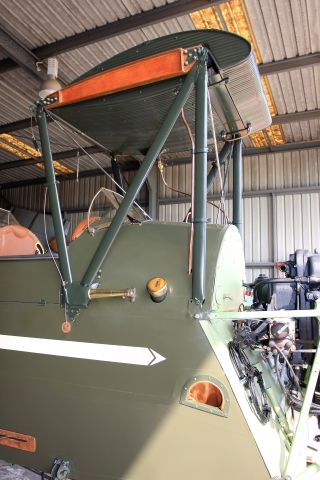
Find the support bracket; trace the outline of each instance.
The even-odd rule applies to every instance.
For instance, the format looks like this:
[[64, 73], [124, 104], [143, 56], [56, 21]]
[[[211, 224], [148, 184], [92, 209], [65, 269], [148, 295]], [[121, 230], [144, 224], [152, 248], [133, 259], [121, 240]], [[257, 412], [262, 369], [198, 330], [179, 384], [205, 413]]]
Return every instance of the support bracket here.
[[70, 461], [59, 458], [56, 458], [58, 459], [55, 459], [51, 470], [51, 475], [53, 480], [68, 480], [71, 473], [70, 466]]

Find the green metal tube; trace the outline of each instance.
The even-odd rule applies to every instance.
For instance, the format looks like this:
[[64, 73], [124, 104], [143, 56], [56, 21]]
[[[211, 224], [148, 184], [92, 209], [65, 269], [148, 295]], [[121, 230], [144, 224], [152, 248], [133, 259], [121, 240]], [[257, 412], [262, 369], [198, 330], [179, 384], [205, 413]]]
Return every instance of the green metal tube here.
[[208, 151], [207, 144], [207, 127], [208, 101], [207, 88], [208, 82], [207, 65], [204, 61], [200, 67], [199, 75], [196, 85], [196, 102], [195, 125], [195, 168], [194, 201], [194, 217], [192, 221], [194, 225], [193, 245], [192, 266], [192, 299], [196, 305], [202, 305], [205, 298], [205, 268], [206, 246], [206, 226], [207, 222], [206, 209], [207, 185], [207, 155]]
[[240, 233], [241, 237], [243, 237], [243, 231], [242, 198], [242, 185], [243, 181], [242, 160], [242, 139], [238, 139], [234, 142], [233, 155], [233, 223], [238, 229]]
[[117, 183], [116, 188], [117, 193], [118, 193], [123, 196], [124, 192], [123, 181], [121, 169], [119, 164], [115, 158], [111, 158], [111, 165], [114, 179], [116, 182]]
[[286, 446], [288, 450], [291, 448], [291, 443], [293, 435], [293, 433], [290, 429], [287, 419], [275, 395], [273, 390], [270, 388], [267, 389], [267, 394], [270, 401], [278, 419], [280, 425], [285, 436], [284, 439]]
[[[225, 142], [225, 143], [219, 154], [220, 167], [224, 165], [227, 158], [231, 151], [232, 147], [232, 146], [231, 142]], [[213, 163], [207, 177], [207, 190], [210, 190], [209, 189], [213, 183], [215, 178], [218, 171], [218, 168], [217, 163]]]
[[50, 206], [52, 213], [55, 234], [58, 248], [61, 273], [65, 284], [68, 285], [72, 283], [72, 277], [71, 270], [65, 237], [59, 199], [53, 164], [52, 154], [50, 146], [46, 115], [42, 102], [37, 102], [36, 107], [36, 120], [38, 125], [41, 145], [42, 155], [44, 163], [49, 196]]
[[[307, 386], [302, 407], [299, 416], [298, 422], [294, 436], [285, 471], [286, 476], [294, 478], [294, 475], [300, 473], [306, 463], [306, 449], [308, 437], [308, 423], [309, 413], [312, 401], [319, 375], [320, 369], [320, 341], [319, 341], [314, 359], [310, 376]], [[318, 327], [318, 332], [320, 332], [320, 317], [317, 317]]]
[[188, 74], [183, 84], [179, 93], [175, 99], [166, 116], [163, 123], [156, 136], [130, 186], [110, 226], [104, 235], [86, 272], [81, 282], [82, 285], [89, 286], [94, 280], [111, 247], [128, 212], [131, 206], [147, 177], [156, 159], [159, 155], [167, 139], [194, 87], [199, 71], [199, 67], [197, 63]]

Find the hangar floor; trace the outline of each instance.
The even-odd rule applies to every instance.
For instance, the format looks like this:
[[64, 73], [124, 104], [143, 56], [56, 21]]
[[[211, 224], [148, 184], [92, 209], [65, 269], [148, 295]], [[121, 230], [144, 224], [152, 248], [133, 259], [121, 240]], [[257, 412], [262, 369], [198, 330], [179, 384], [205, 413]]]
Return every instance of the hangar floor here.
[[0, 480], [41, 480], [41, 476], [26, 469], [17, 465], [8, 464], [7, 462], [0, 460]]

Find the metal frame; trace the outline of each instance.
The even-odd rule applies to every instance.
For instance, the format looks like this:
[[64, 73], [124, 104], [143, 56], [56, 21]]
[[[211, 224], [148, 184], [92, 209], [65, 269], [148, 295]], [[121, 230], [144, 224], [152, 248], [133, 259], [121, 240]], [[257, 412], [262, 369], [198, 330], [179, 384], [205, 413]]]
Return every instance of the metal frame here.
[[199, 66], [196, 64], [188, 74], [179, 93], [173, 103], [171, 107], [143, 161], [114, 217], [110, 226], [106, 232], [81, 282], [81, 286], [89, 286], [94, 280], [111, 247], [120, 228], [136, 196], [139, 192], [149, 173], [156, 159], [159, 155], [181, 111], [189, 97], [193, 89], [199, 73]]
[[46, 119], [46, 114], [44, 110], [42, 101], [38, 101], [36, 104], [36, 119], [38, 124], [43, 157], [47, 182], [49, 196], [52, 213], [55, 234], [59, 251], [59, 258], [62, 276], [66, 288], [72, 284], [72, 277], [71, 270], [65, 237], [61, 212], [54, 169]]
[[111, 167], [113, 176], [116, 183], [116, 192], [121, 195], [123, 195], [124, 191], [123, 181], [122, 170], [120, 166], [115, 157], [111, 157]]
[[320, 53], [313, 53], [309, 54], [275, 61], [263, 64], [258, 65], [259, 73], [263, 75], [275, 74], [283, 72], [310, 66], [320, 63]]
[[299, 122], [312, 120], [316, 120], [320, 118], [320, 109], [315, 109], [313, 110], [308, 110], [300, 112], [289, 113], [283, 114], [279, 114], [273, 117], [272, 118], [272, 124], [285, 124]]
[[[243, 157], [286, 152], [310, 149], [320, 148], [320, 141], [310, 141], [291, 143], [281, 145], [256, 148], [247, 148], [242, 150]], [[38, 163], [43, 163], [42, 159], [29, 158], [27, 159], [10, 161], [4, 163], [0, 163], [0, 171], [28, 166]], [[14, 182], [9, 182], [1, 184], [1, 188], [13, 188], [23, 186], [40, 184], [45, 183], [45, 177], [42, 178], [30, 179]], [[84, 151], [80, 149], [73, 149], [67, 151], [52, 153], [53, 160], [61, 160], [75, 157], [85, 155]], [[191, 156], [186, 157], [185, 156], [172, 160], [165, 160], [166, 165], [183, 165], [191, 162]], [[79, 177], [88, 177], [104, 175], [101, 170], [93, 169], [79, 172]], [[85, 148], [87, 154], [104, 153], [103, 149], [97, 146], [90, 146]], [[131, 160], [129, 165], [122, 166], [122, 171], [133, 170], [137, 170], [137, 165], [133, 168]], [[59, 181], [69, 180], [77, 177], [71, 174], [64, 176], [60, 176]], [[216, 174], [216, 168], [213, 164], [213, 168], [209, 172], [209, 177], [213, 176], [213, 181]], [[219, 153], [220, 160], [220, 164], [224, 164], [224, 148]], [[213, 155], [210, 151], [208, 154], [208, 162], [214, 159]], [[109, 174], [112, 170], [107, 169]], [[51, 120], [48, 116], [47, 121]], [[232, 144], [228, 143], [229, 147]]]
[[[90, 154], [103, 153], [102, 149], [96, 146], [85, 147], [85, 152], [81, 149], [75, 149], [59, 152], [53, 153], [52, 156], [53, 160], [62, 160], [80, 156], [86, 155], [86, 153]], [[26, 159], [6, 162], [4, 163], [0, 163], [0, 170], [6, 170], [28, 166], [38, 164], [44, 163], [41, 157], [35, 158], [31, 157]]]
[[243, 208], [242, 204], [243, 186], [243, 175], [242, 152], [242, 139], [240, 138], [234, 142], [233, 155], [233, 223], [238, 229], [242, 238], [243, 238]]
[[[320, 116], [320, 109], [313, 110], [309, 110], [301, 112], [296, 112], [272, 116], [272, 124], [286, 124], [314, 119], [318, 119]], [[30, 118], [26, 118], [14, 122], [0, 125], [0, 133], [7, 133], [25, 129], [30, 127]], [[52, 121], [49, 117], [48, 122]]]
[[[134, 30], [184, 15], [200, 9], [225, 3], [226, 0], [180, 0], [121, 19], [62, 39], [33, 49], [31, 53], [42, 59], [57, 55], [69, 51], [129, 32]], [[0, 74], [12, 70], [18, 66], [11, 58], [0, 61]]]
[[[192, 0], [185, 0], [183, 1], [177, 1], [171, 4], [125, 18], [72, 36], [34, 49], [31, 51], [27, 50], [28, 55], [43, 59], [99, 41], [119, 35], [147, 25], [155, 24], [172, 18], [187, 14], [200, 9], [221, 4], [226, 2], [226, 0]], [[289, 58], [279, 60], [258, 65], [258, 68], [261, 75], [269, 75], [311, 66], [316, 65], [320, 62], [320, 54], [317, 52], [310, 54]], [[18, 67], [20, 62], [12, 55], [13, 58], [8, 58], [0, 61], [0, 74]]]
[[[74, 180], [81, 178], [87, 178], [91, 177], [104, 176], [105, 172], [98, 168], [91, 170], [84, 170], [77, 172], [57, 175], [56, 178], [59, 182]], [[35, 178], [28, 180], [22, 180], [1, 184], [0, 185], [0, 189], [3, 190], [20, 187], [25, 187], [33, 185], [42, 185], [46, 183], [46, 177], [42, 177], [40, 178]], [[135, 171], [138, 169], [139, 165], [138, 161], [131, 160], [130, 163], [125, 164], [122, 168], [122, 172]], [[108, 173], [112, 174], [112, 169], [109, 167], [102, 167]], [[55, 156], [53, 154], [53, 160], [55, 160]], [[38, 160], [41, 160], [40, 156]], [[36, 163], [42, 163], [41, 161]]]
[[1, 49], [5, 51], [9, 56], [12, 60], [22, 67], [40, 81], [46, 79], [46, 73], [42, 71], [37, 69], [36, 62], [40, 60], [37, 56], [25, 47], [23, 47], [10, 35], [2, 28], [0, 28], [0, 39]]
[[[285, 470], [285, 478], [292, 478], [296, 471], [296, 465], [300, 462], [301, 456], [303, 459], [303, 452], [306, 448], [306, 436], [307, 424], [309, 416], [309, 413], [320, 371], [320, 340], [319, 340], [312, 367], [312, 369], [307, 386], [302, 407], [299, 416], [298, 422], [293, 439], [288, 459]], [[320, 333], [320, 316], [317, 317], [318, 329]], [[308, 466], [305, 470], [306, 474], [310, 471]], [[320, 466], [318, 465], [317, 471], [320, 472]]]
[[[316, 186], [304, 187], [289, 188], [285, 188], [273, 189], [244, 191], [242, 197], [243, 198], [263, 197], [268, 196], [287, 195], [309, 193], [319, 193], [319, 187], [317, 184]], [[178, 204], [189, 203], [190, 201], [188, 197], [184, 197], [180, 197], [170, 198], [159, 198], [159, 205], [173, 205]], [[207, 199], [211, 201], [220, 200], [220, 194], [215, 194], [213, 195], [208, 195]], [[232, 199], [232, 193], [227, 193], [226, 199]]]
[[[147, 179], [148, 199], [148, 212], [150, 216], [153, 220], [157, 219], [159, 215], [158, 208], [158, 171], [155, 165], [151, 170], [149, 174]], [[141, 202], [139, 202], [140, 204], [141, 206]]]
[[[284, 473], [283, 480], [290, 480], [294, 478], [299, 479], [310, 478], [308, 473], [315, 474], [320, 472], [320, 465], [312, 465], [308, 467], [303, 467], [297, 472], [297, 468], [305, 462], [300, 461], [303, 456], [304, 451], [307, 447], [306, 437], [307, 421], [313, 397], [320, 371], [320, 338], [319, 340], [305, 394], [304, 401], [300, 413], [298, 422], [290, 449]], [[217, 319], [232, 320], [263, 319], [270, 318], [286, 318], [290, 317], [299, 318], [314, 317], [317, 319], [319, 332], [320, 330], [320, 302], [317, 300], [315, 309], [311, 310], [256, 311], [230, 312], [225, 312], [213, 311], [209, 312], [209, 318], [213, 321]], [[299, 477], [293, 476], [297, 473], [300, 475]]]
[[[232, 143], [230, 142], [225, 142], [224, 146], [223, 147], [219, 153], [219, 159], [220, 167], [223, 166], [231, 151], [232, 147]], [[208, 192], [210, 188], [214, 181], [218, 171], [218, 167], [216, 159], [212, 165], [212, 167], [209, 172], [207, 178], [207, 190]]]
[[205, 269], [206, 247], [206, 226], [207, 222], [206, 209], [207, 177], [207, 157], [208, 149], [207, 145], [208, 103], [208, 83], [207, 60], [206, 52], [201, 61], [199, 74], [196, 86], [195, 140], [195, 174], [193, 207], [194, 215], [192, 219], [194, 231], [193, 238], [192, 261], [192, 301], [197, 305], [202, 305], [205, 299]]
[[204, 297], [206, 222], [205, 213], [206, 209], [207, 157], [207, 90], [208, 86], [207, 69], [207, 53], [205, 49], [199, 49], [199, 59], [187, 75], [183, 84], [168, 112], [155, 138], [122, 201], [109, 227], [106, 231], [81, 281], [73, 281], [63, 228], [55, 175], [52, 160], [44, 102], [39, 100], [36, 104], [36, 118], [39, 128], [42, 151], [50, 199], [52, 213], [59, 252], [59, 258], [64, 286], [64, 296], [63, 301], [67, 306], [67, 312], [72, 321], [78, 314], [81, 308], [86, 307], [90, 301], [88, 293], [100, 270], [131, 206], [147, 178], [167, 139], [194, 87], [196, 86], [196, 153], [197, 157], [195, 177], [196, 186], [195, 191], [195, 207], [194, 262], [192, 297], [197, 302], [203, 303]]
[[[43, 157], [55, 230], [59, 251], [59, 260], [66, 294], [64, 299], [71, 319], [77, 315], [80, 307], [85, 307], [89, 302], [88, 292], [109, 252], [111, 247], [132, 204], [143, 185], [156, 159], [159, 155], [182, 109], [187, 101], [194, 87], [196, 88], [196, 101], [195, 178], [194, 217], [192, 221], [194, 225], [192, 276], [192, 301], [197, 305], [202, 305], [204, 301], [205, 283], [206, 225], [206, 193], [209, 180], [207, 176], [207, 117], [208, 111], [207, 98], [208, 79], [206, 50], [201, 49], [198, 61], [187, 76], [163, 123], [145, 157], [118, 210], [109, 227], [106, 231], [80, 283], [73, 281], [64, 233], [48, 132], [46, 116], [42, 100], [36, 103], [36, 117], [39, 129]], [[320, 341], [319, 341], [306, 391], [304, 400], [285, 470], [285, 478], [291, 478], [296, 470], [302, 452], [306, 447], [304, 434], [314, 391], [320, 370]], [[316, 308], [312, 311], [297, 310], [269, 312], [211, 312], [202, 314], [196, 313], [195, 318], [225, 319], [272, 318], [291, 317], [300, 318], [313, 316], [317, 318], [320, 331], [320, 303], [316, 301]], [[234, 168], [234, 223], [241, 232], [242, 218], [241, 209], [242, 187], [242, 171], [241, 138], [234, 142], [233, 154]]]
[[282, 145], [270, 145], [266, 147], [254, 148], [247, 148], [243, 150], [243, 156], [252, 156], [273, 153], [278, 153], [294, 151], [309, 149], [320, 148], [320, 140], [313, 140], [309, 141], [304, 141], [300, 142], [286, 143]]

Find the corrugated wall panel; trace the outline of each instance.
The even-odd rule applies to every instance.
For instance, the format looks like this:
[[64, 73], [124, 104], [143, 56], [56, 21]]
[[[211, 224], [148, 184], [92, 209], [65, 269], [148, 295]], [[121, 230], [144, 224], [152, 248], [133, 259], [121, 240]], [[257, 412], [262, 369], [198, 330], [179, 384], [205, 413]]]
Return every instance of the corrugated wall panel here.
[[246, 281], [247, 283], [251, 283], [261, 274], [268, 275], [266, 276], [270, 277], [274, 276], [274, 272], [273, 268], [246, 268]]
[[251, 198], [245, 198], [243, 203], [244, 207], [244, 246], [246, 262], [252, 263], [272, 261], [273, 250], [272, 245], [272, 201], [271, 197], [255, 197]]
[[[74, 180], [67, 180], [59, 183], [58, 187], [60, 202], [62, 210], [79, 209], [87, 209], [95, 193], [102, 187], [112, 189], [112, 182], [108, 177], [104, 176], [96, 176], [98, 177], [80, 178], [78, 182]], [[43, 211], [44, 196], [45, 188], [44, 184], [4, 190], [1, 195], [14, 207], [25, 208], [30, 210]], [[143, 187], [139, 196], [139, 202], [144, 203], [147, 199], [147, 188]], [[125, 185], [131, 182], [134, 172], [124, 172]], [[104, 204], [101, 196], [100, 205]], [[49, 208], [49, 201], [47, 198], [47, 208]], [[99, 198], [95, 204], [99, 204]]]
[[[255, 156], [245, 156], [243, 159], [243, 186], [244, 192], [256, 192], [268, 190], [296, 188], [314, 186], [320, 186], [320, 149], [308, 149], [303, 151], [296, 151]], [[167, 184], [189, 194], [191, 190], [191, 164], [186, 165], [172, 166], [165, 167], [164, 174]], [[159, 180], [159, 199], [170, 199], [179, 195], [173, 193]], [[229, 172], [228, 181], [226, 187], [226, 194], [232, 193], [232, 185], [233, 179], [231, 162], [229, 168]], [[219, 180], [217, 175], [214, 184], [208, 194], [218, 194], [220, 190]], [[208, 171], [211, 167], [211, 161], [208, 165]]]
[[[273, 261], [272, 230], [272, 197], [254, 197], [244, 199], [244, 245], [246, 262], [249, 264], [254, 263], [263, 263]], [[177, 222], [181, 222], [184, 218], [190, 207], [190, 203], [173, 203], [159, 206], [159, 217], [160, 221]], [[247, 281], [251, 281], [260, 273], [264, 273], [271, 274], [272, 269], [268, 268], [262, 268], [258, 267], [248, 269], [248, 276]], [[210, 223], [215, 223], [218, 210], [212, 205], [208, 203], [207, 208], [207, 218]], [[228, 217], [232, 219], [232, 200], [226, 200], [225, 207], [225, 211]]]
[[276, 231], [275, 260], [280, 261], [285, 260], [288, 254], [293, 252], [299, 248], [308, 249], [312, 251], [316, 248], [320, 251], [320, 224], [319, 220], [320, 204], [320, 191], [313, 193], [308, 193], [289, 195], [279, 195], [275, 197], [275, 223]]
[[[273, 262], [285, 260], [296, 248], [320, 248], [320, 193], [317, 189], [320, 185], [320, 149], [310, 149], [310, 150], [244, 157], [243, 161], [244, 169], [244, 245], [246, 261], [248, 265], [248, 281], [262, 272], [273, 274], [272, 269], [267, 265]], [[102, 176], [71, 181], [60, 182], [61, 207], [69, 211], [68, 215], [74, 215], [70, 210], [87, 208], [95, 192], [102, 186], [110, 187], [109, 180]], [[190, 199], [167, 188], [159, 178], [159, 221], [183, 221], [190, 207]], [[2, 191], [2, 195], [14, 206], [43, 211], [43, 187], [36, 186]], [[170, 186], [183, 192], [190, 194], [191, 188], [191, 164], [166, 166], [164, 173], [166, 181]], [[230, 178], [226, 190], [227, 198], [225, 208], [227, 215], [232, 219], [232, 201], [228, 196], [232, 191], [232, 170], [230, 167]], [[215, 222], [218, 210], [208, 203], [207, 216], [211, 222]], [[219, 187], [217, 179], [210, 193], [210, 198], [217, 204]], [[147, 201], [147, 191], [145, 187], [140, 196], [141, 203]], [[83, 216], [83, 211], [71, 218], [74, 225]], [[126, 172], [125, 177], [129, 183], [135, 172]], [[103, 205], [97, 200], [94, 208], [97, 209]]]
[[[244, 197], [243, 203], [244, 225], [244, 246], [247, 269], [247, 281], [251, 281], [260, 273], [274, 275], [274, 269], [267, 265], [276, 261], [283, 261], [298, 248], [320, 249], [320, 192], [315, 191], [306, 192], [307, 187], [315, 188], [320, 185], [319, 171], [320, 150], [312, 149], [308, 150], [247, 157], [243, 158], [244, 173], [243, 177]], [[165, 221], [181, 221], [187, 209], [188, 203], [180, 197], [179, 204], [160, 180], [160, 220]], [[174, 179], [175, 185], [179, 185], [179, 189], [186, 192], [190, 192], [191, 184], [191, 165], [181, 165], [177, 167], [166, 167], [165, 176], [168, 182]], [[220, 183], [217, 178], [210, 192], [216, 202]], [[214, 223], [216, 217], [216, 209], [208, 204], [207, 215]], [[226, 211], [232, 219], [232, 201], [228, 199], [226, 203]], [[232, 192], [232, 170], [226, 191], [227, 194]]]

